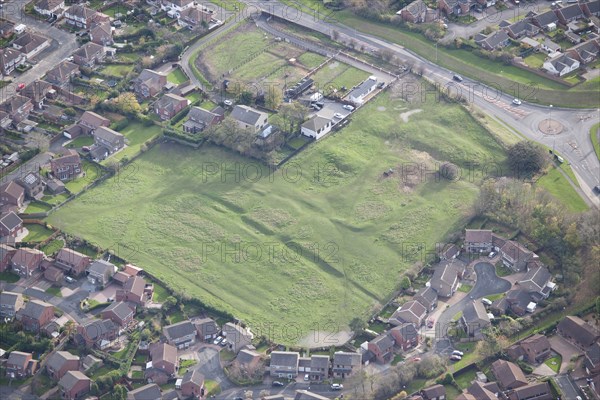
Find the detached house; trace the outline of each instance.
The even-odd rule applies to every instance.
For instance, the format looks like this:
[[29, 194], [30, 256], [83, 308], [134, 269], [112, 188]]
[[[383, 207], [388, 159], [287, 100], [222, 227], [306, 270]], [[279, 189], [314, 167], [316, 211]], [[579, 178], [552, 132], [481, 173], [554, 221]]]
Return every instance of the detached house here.
[[[18, 236], [23, 230], [23, 221], [15, 212], [11, 211], [0, 217], [0, 237], [5, 238], [14, 238]], [[0, 271], [3, 270], [0, 266]]]
[[74, 355], [67, 351], [57, 351], [49, 356], [46, 363], [46, 370], [48, 374], [51, 378], [55, 380], [59, 380], [69, 371], [78, 371], [80, 363], [80, 356]]
[[403, 19], [401, 20], [412, 23], [416, 23], [431, 22], [429, 17], [431, 14], [431, 10], [427, 6], [424, 1], [420, 0], [416, 0], [406, 6], [396, 13], [398, 15]]
[[116, 266], [109, 262], [104, 260], [95, 260], [88, 268], [88, 280], [93, 284], [100, 286], [106, 286], [112, 277], [116, 272], [117, 269]]
[[212, 19], [212, 14], [203, 10], [199, 6], [195, 6], [184, 9], [179, 13], [178, 24], [183, 27], [187, 27], [191, 29], [197, 28], [201, 26], [208, 26]]
[[13, 48], [14, 48], [24, 54], [27, 59], [30, 59], [34, 57], [50, 45], [50, 41], [46, 38], [32, 33], [24, 33], [15, 40], [12, 44]]
[[359, 353], [355, 353], [340, 351], [334, 353], [332, 367], [332, 373], [334, 378], [345, 378], [351, 375], [362, 367], [362, 355]]
[[446, 400], [446, 387], [440, 384], [435, 385], [431, 386], [421, 390], [422, 395], [424, 400]]
[[167, 342], [172, 345], [180, 349], [186, 348], [195, 343], [197, 331], [194, 325], [189, 321], [181, 321], [181, 322], [163, 327], [163, 334]]
[[110, 46], [114, 44], [112, 27], [108, 21], [98, 23], [94, 24], [90, 30], [89, 34], [91, 42], [102, 46]]
[[58, 384], [61, 392], [61, 398], [63, 399], [74, 400], [82, 398], [86, 394], [90, 392], [91, 388], [91, 379], [79, 371], [69, 371], [61, 378]]
[[536, 35], [540, 31], [539, 27], [533, 24], [531, 18], [525, 18], [521, 20], [512, 24], [508, 24], [503, 28], [511, 38], [516, 39], [520, 38], [524, 36], [531, 37]]
[[537, 15], [533, 15], [531, 18], [532, 23], [542, 29], [546, 31], [551, 31], [555, 29], [559, 21], [559, 19], [554, 10], [551, 10], [544, 13]]
[[438, 299], [438, 295], [436, 291], [430, 287], [423, 287], [417, 292], [413, 298], [427, 309], [428, 312], [433, 311], [437, 306]]
[[66, 85], [70, 82], [72, 78], [79, 75], [80, 71], [78, 65], [75, 64], [68, 61], [63, 61], [57, 65], [53, 68], [48, 71], [45, 76], [45, 80], [57, 86], [62, 87]]
[[195, 320], [194, 324], [198, 333], [199, 340], [203, 342], [212, 342], [218, 335], [220, 331], [216, 323], [213, 319], [209, 318], [201, 318], [203, 319]]
[[501, 258], [504, 265], [512, 270], [516, 272], [523, 271], [529, 261], [533, 259], [534, 254], [523, 246], [517, 242], [509, 240], [501, 247], [500, 252]]
[[91, 111], [85, 111], [82, 115], [78, 123], [73, 125], [69, 127], [63, 132], [64, 136], [70, 139], [75, 138], [81, 135], [93, 134], [95, 130], [102, 126], [108, 128], [110, 125], [110, 120], [98, 114]]
[[39, 0], [34, 3], [34, 10], [38, 13], [49, 17], [53, 17], [57, 18], [59, 16], [63, 15], [65, 7], [65, 3], [64, 0]]
[[43, 109], [45, 98], [50, 94], [55, 92], [50, 83], [42, 80], [35, 80], [20, 91], [20, 95], [29, 98], [33, 103], [35, 107], [40, 110]]
[[39, 331], [44, 326], [51, 322], [54, 317], [54, 308], [51, 304], [38, 300], [31, 300], [25, 304], [27, 305], [17, 312], [17, 320], [21, 321], [24, 328], [29, 331]]
[[153, 383], [152, 384], [148, 384], [131, 391], [127, 392], [127, 400], [163, 400], [162, 394], [160, 388], [157, 384]]
[[15, 379], [16, 378], [18, 379], [33, 375], [37, 369], [38, 361], [33, 359], [32, 354], [18, 351], [14, 351], [10, 353], [10, 354], [6, 363], [6, 375], [11, 378]]
[[75, 4], [70, 7], [65, 11], [64, 15], [66, 23], [73, 26], [78, 27], [76, 28], [90, 29], [93, 23], [97, 23], [110, 20], [109, 16], [103, 14], [79, 4]]
[[81, 275], [85, 270], [91, 261], [90, 257], [71, 249], [65, 248], [60, 249], [55, 258], [55, 266], [66, 271], [67, 272], [72, 275], [77, 276]]
[[46, 186], [46, 183], [38, 172], [29, 172], [28, 174], [18, 180], [19, 184], [23, 187], [26, 195], [26, 198], [39, 200], [43, 195], [44, 190]]
[[134, 90], [137, 95], [143, 98], [153, 97], [160, 93], [167, 84], [167, 77], [165, 74], [159, 73], [149, 69], [144, 69], [137, 78], [133, 79]]
[[174, 346], [164, 343], [155, 343], [150, 345], [150, 349], [149, 349], [151, 361], [147, 366], [146, 370], [144, 375], [146, 379], [150, 379], [154, 382], [160, 384], [166, 383], [170, 377], [174, 376], [178, 367], [178, 361], [177, 350]]
[[50, 161], [52, 173], [54, 177], [63, 181], [69, 181], [79, 176], [82, 172], [82, 166], [80, 157], [78, 153], [71, 149], [67, 149], [63, 155], [53, 159]]
[[497, 360], [491, 364], [491, 370], [500, 386], [504, 390], [515, 389], [527, 385], [528, 381], [520, 368], [516, 364], [503, 360]]
[[159, 0], [161, 3], [161, 10], [166, 11], [173, 10], [171, 11], [181, 12], [186, 9], [194, 6], [193, 0]]
[[11, 318], [15, 317], [17, 312], [24, 306], [24, 302], [22, 294], [6, 291], [0, 292], [0, 317], [7, 317]]
[[577, 60], [584, 65], [589, 63], [595, 60], [599, 57], [600, 53], [600, 41], [597, 39], [593, 39], [580, 44], [569, 49], [568, 52], [573, 58]]
[[94, 346], [102, 350], [106, 349], [114, 343], [118, 336], [119, 328], [115, 323], [108, 319], [102, 320], [94, 320], [83, 325], [78, 325], [77, 330], [76, 341], [89, 347]]
[[586, 16], [581, 6], [577, 3], [569, 5], [562, 8], [556, 9], [556, 14], [561, 24], [565, 25], [569, 23], [578, 19], [585, 18]]
[[2, 75], [7, 76], [13, 72], [16, 67], [24, 63], [27, 57], [21, 52], [15, 49], [11, 48], [0, 48], [0, 72], [2, 72]]
[[13, 22], [6, 20], [0, 20], [0, 37], [1, 37], [5, 39], [9, 39], [14, 33], [14, 29], [15, 25]]
[[8, 114], [15, 124], [26, 120], [33, 109], [33, 104], [29, 98], [19, 95], [12, 95], [10, 98], [0, 105], [0, 109]]
[[529, 311], [534, 311], [529, 308], [532, 298], [526, 290], [514, 289], [506, 293], [505, 297], [494, 301], [491, 307], [493, 311], [503, 314], [509, 310], [518, 316], [523, 316]]
[[532, 383], [518, 388], [508, 394], [509, 400], [528, 400], [532, 399], [539, 400], [553, 400], [554, 398], [548, 382], [539, 382], [537, 383]]
[[223, 335], [227, 338], [229, 347], [234, 353], [238, 353], [242, 348], [251, 344], [253, 336], [249, 329], [243, 327], [239, 324], [228, 322], [222, 327]]
[[278, 351], [274, 351], [271, 353], [270, 366], [270, 376], [276, 378], [284, 378], [293, 379], [298, 376], [299, 357], [299, 353], [295, 352]]
[[[535, 334], [523, 340], [517, 345], [520, 349], [523, 358], [529, 363], [536, 364], [543, 362], [551, 353], [551, 346], [546, 336], [538, 334]], [[519, 353], [516, 358], [517, 359], [521, 358]]]
[[223, 114], [219, 114], [214, 112], [216, 110], [210, 111], [206, 110], [200, 107], [194, 107], [191, 108], [187, 116], [187, 120], [182, 126], [184, 132], [194, 134], [200, 132], [209, 127], [217, 124], [221, 122], [224, 118]]
[[508, 34], [504, 30], [500, 30], [489, 35], [478, 34], [475, 38], [475, 42], [483, 48], [490, 51], [497, 50], [507, 46], [510, 42], [510, 38]]
[[238, 124], [241, 129], [249, 129], [252, 133], [256, 133], [262, 129], [267, 126], [268, 120], [268, 114], [257, 110], [251, 107], [243, 105], [236, 105], [232, 111], [231, 116]]
[[411, 323], [416, 327], [420, 327], [423, 323], [427, 313], [427, 310], [422, 304], [415, 300], [412, 300], [407, 302], [397, 309], [392, 316], [389, 321], [391, 323], [395, 325], [401, 325], [404, 323]]
[[204, 383], [204, 376], [200, 373], [198, 369], [189, 370], [182, 378], [181, 389], [182, 395], [186, 397], [200, 398], [204, 397], [205, 392]]
[[104, 46], [92, 42], [88, 42], [82, 46], [77, 50], [73, 54], [73, 62], [81, 67], [94, 68], [98, 64], [102, 63], [106, 56], [106, 51]]
[[25, 196], [25, 190], [19, 184], [14, 181], [9, 182], [5, 183], [0, 186], [0, 205], [10, 205], [19, 208], [23, 208], [23, 203]]
[[546, 267], [542, 265], [535, 265], [528, 269], [528, 271], [524, 278], [518, 282], [519, 287], [524, 290], [528, 291], [531, 296], [538, 301], [547, 298], [551, 292], [556, 286], [551, 280], [552, 276]]
[[375, 76], [371, 76], [366, 80], [364, 81], [348, 94], [348, 100], [358, 106], [362, 105], [364, 103], [364, 99], [372, 92], [374, 91], [377, 85], [377, 79]]
[[156, 102], [154, 106], [155, 112], [162, 120], [168, 120], [172, 118], [177, 114], [183, 110], [189, 105], [189, 101], [185, 98], [171, 93], [169, 93], [164, 95], [161, 99]]
[[436, 267], [429, 286], [436, 291], [439, 297], [448, 298], [454, 294], [458, 287], [459, 283], [459, 279], [463, 274], [466, 266], [465, 263], [457, 259], [450, 260], [446, 260], [440, 263], [438, 267]]
[[480, 330], [489, 327], [491, 323], [484, 306], [480, 301], [473, 301], [467, 305], [464, 310], [461, 318], [461, 322], [464, 328], [466, 333], [470, 336], [480, 337]]
[[319, 115], [316, 115], [301, 125], [301, 132], [303, 135], [317, 139], [317, 140], [321, 138], [331, 131], [333, 124], [332, 120]]
[[582, 349], [587, 349], [600, 338], [600, 333], [593, 326], [576, 316], [566, 316], [557, 326], [557, 330], [558, 334]]
[[38, 269], [41, 263], [44, 258], [44, 253], [41, 251], [24, 247], [17, 249], [11, 260], [11, 265], [14, 272], [22, 276], [26, 277], [31, 276], [34, 271]]
[[467, 252], [472, 253], [487, 253], [491, 252], [493, 248], [492, 241], [492, 230], [466, 229], [465, 234], [465, 240], [464, 245]]
[[103, 156], [102, 159], [107, 157], [107, 156], [116, 152], [123, 148], [125, 144], [124, 137], [122, 134], [111, 129], [103, 126], [96, 128], [93, 134], [95, 145], [98, 151], [98, 155]]
[[135, 310], [135, 306], [122, 301], [117, 300], [104, 309], [101, 314], [103, 319], [108, 319], [110, 320], [122, 328], [126, 327], [134, 320]]
[[386, 363], [391, 361], [393, 354], [393, 350], [395, 343], [393, 337], [388, 333], [383, 333], [378, 336], [374, 339], [368, 342], [368, 350], [372, 352], [378, 362], [382, 363]]
[[406, 351], [419, 345], [419, 335], [417, 330], [413, 324], [409, 323], [404, 324], [400, 325], [393, 328], [389, 331], [395, 342], [398, 347], [399, 347], [404, 351]]
[[147, 293], [146, 286], [146, 281], [140, 276], [133, 276], [128, 279], [125, 283], [122, 289], [118, 289], [116, 293], [116, 300], [130, 302], [140, 307], [144, 307], [148, 298], [151, 297], [151, 293]]

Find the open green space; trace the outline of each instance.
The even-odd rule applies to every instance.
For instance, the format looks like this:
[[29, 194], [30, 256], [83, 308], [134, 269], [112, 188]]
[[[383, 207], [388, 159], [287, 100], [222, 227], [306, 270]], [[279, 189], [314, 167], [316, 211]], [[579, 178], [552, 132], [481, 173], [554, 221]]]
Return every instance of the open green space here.
[[588, 209], [588, 206], [566, 179], [555, 166], [545, 175], [538, 180], [536, 184], [542, 187], [563, 204], [568, 207], [571, 211], [578, 212], [584, 211]]
[[318, 87], [327, 92], [332, 88], [338, 89], [344, 86], [350, 88], [360, 83], [370, 75], [366, 72], [338, 61], [331, 61], [320, 69], [313, 75], [311, 77], [315, 82]]
[[[397, 286], [401, 274], [421, 257], [401, 251], [404, 242], [424, 243], [431, 248], [447, 234], [461, 228], [478, 193], [477, 182], [428, 179], [413, 175], [383, 179], [382, 173], [392, 167], [399, 171], [404, 163], [420, 163], [433, 170], [436, 162], [451, 161], [463, 167], [475, 159], [505, 163], [505, 151], [460, 105], [441, 102], [409, 103], [385, 93], [356, 112], [354, 122], [339, 132], [307, 148], [285, 167], [269, 177], [266, 167], [216, 147], [206, 146], [196, 150], [170, 144], [157, 145], [128, 166], [135, 172], [129, 177], [121, 176], [117, 186], [112, 178], [91, 189], [50, 216], [48, 221], [67, 232], [106, 247], [117, 243], [136, 249], [127, 260], [143, 267], [177, 292], [192, 296], [213, 307], [230, 312], [253, 326], [269, 323], [279, 327], [295, 326], [294, 335], [275, 330], [274, 340], [294, 345], [311, 330], [338, 331], [347, 329], [348, 322], [357, 315], [367, 317], [374, 306], [384, 303]], [[219, 165], [223, 172], [250, 163], [253, 167], [236, 178], [230, 174], [207, 173], [206, 165]], [[423, 110], [404, 121], [401, 113], [415, 109]]]
[[544, 364], [545, 364], [549, 367], [557, 374], [560, 370], [562, 359], [563, 358], [559, 355], [557, 354], [552, 357], [545, 360]]
[[593, 147], [598, 159], [600, 160], [600, 145], [599, 141], [600, 131], [600, 123], [593, 125], [590, 131], [590, 136], [593, 146]]
[[447, 49], [439, 45], [436, 53], [436, 45], [419, 33], [406, 31], [394, 26], [361, 18], [346, 9], [332, 14], [336, 19], [347, 26], [352, 26], [361, 31], [401, 45], [423, 57], [439, 65], [495, 87], [500, 87], [503, 91], [528, 101], [577, 108], [597, 108], [597, 89], [575, 87], [571, 88], [523, 69], [487, 59], [479, 56], [466, 49]]
[[458, 290], [461, 292], [467, 293], [471, 291], [472, 290], [472, 286], [467, 284], [461, 284], [461, 285]]
[[167, 80], [172, 83], [178, 85], [188, 80], [184, 73], [178, 68], [174, 68], [167, 76]]
[[529, 67], [534, 68], [540, 68], [544, 65], [543, 64], [547, 57], [548, 56], [544, 53], [541, 52], [537, 53], [533, 53], [530, 55], [524, 58], [523, 60]]
[[319, 65], [324, 62], [326, 58], [322, 55], [310, 52], [307, 51], [299, 56], [298, 60], [301, 64], [307, 68], [311, 69], [315, 68]]
[[42, 225], [36, 224], [24, 224], [24, 227], [28, 229], [29, 233], [24, 239], [25, 242], [41, 242], [47, 239], [52, 235], [53, 231], [49, 229]]

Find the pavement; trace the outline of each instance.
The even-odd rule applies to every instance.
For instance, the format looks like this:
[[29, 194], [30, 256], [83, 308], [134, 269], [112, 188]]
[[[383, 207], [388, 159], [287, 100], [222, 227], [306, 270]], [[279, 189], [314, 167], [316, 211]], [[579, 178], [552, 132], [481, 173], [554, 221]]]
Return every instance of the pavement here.
[[41, 166], [48, 164], [52, 158], [53, 154], [48, 152], [44, 152], [37, 155], [28, 161], [20, 165], [16, 169], [9, 173], [4, 175], [0, 175], [0, 184], [1, 184], [23, 177], [30, 172], [39, 172]]
[[475, 299], [479, 299], [488, 295], [507, 292], [511, 287], [511, 284], [506, 280], [497, 276], [495, 272], [495, 267], [491, 264], [482, 261], [476, 264], [474, 268], [477, 278], [476, 284], [466, 296], [455, 304], [445, 310], [437, 319], [435, 337], [440, 338], [446, 337], [448, 330], [452, 325], [452, 319], [457, 313], [462, 312], [468, 303]]

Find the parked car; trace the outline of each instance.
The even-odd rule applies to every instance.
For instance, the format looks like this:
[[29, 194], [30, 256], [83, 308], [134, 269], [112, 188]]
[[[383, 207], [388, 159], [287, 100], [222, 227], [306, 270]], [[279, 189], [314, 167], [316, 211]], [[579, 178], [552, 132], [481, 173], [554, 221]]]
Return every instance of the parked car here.
[[459, 361], [463, 358], [462, 357], [458, 355], [454, 355], [454, 354], [450, 356], [450, 360], [453, 361]]
[[522, 101], [517, 98], [513, 99], [512, 103], [516, 105], [521, 105], [522, 103]]
[[354, 111], [354, 107], [350, 105], [347, 105], [347, 104], [343, 106], [343, 108], [349, 111]]
[[600, 185], [596, 185], [593, 189], [594, 192], [598, 194], [600, 194]]
[[90, 147], [88, 146], [82, 146], [82, 151], [87, 152], [91, 151], [90, 150]]
[[223, 103], [227, 106], [232, 106], [233, 104], [234, 103], [230, 100], [224, 100]]
[[333, 117], [337, 119], [343, 119], [343, 115], [339, 113], [335, 113]]
[[73, 278], [68, 276], [64, 278], [66, 279], [65, 280], [69, 283], [71, 283], [71, 284], [76, 282], [77, 281]]
[[228, 342], [226, 338], [225, 338], [218, 344], [222, 347], [223, 347], [227, 346]]
[[304, 381], [309, 381], [310, 379], [309, 374], [305, 374], [304, 377]]
[[213, 342], [213, 344], [217, 345], [221, 343], [221, 342], [224, 338], [222, 336], [218, 336]]
[[463, 78], [459, 75], [455, 74], [453, 77], [453, 81], [454, 80], [458, 82], [462, 82], [463, 80]]
[[273, 381], [272, 384], [272, 386], [276, 387], [280, 387], [285, 385], [282, 382], [278, 381]]
[[486, 298], [482, 298], [482, 303], [488, 306], [491, 306], [492, 305], [492, 301]]
[[[378, 89], [383, 89], [385, 87], [385, 83], [384, 82], [380, 82], [377, 86]], [[406, 71], [406, 69], [403, 69], [403, 71]]]
[[458, 350], [454, 350], [452, 354], [452, 355], [456, 355], [461, 357], [465, 355], [464, 354], [463, 352]]
[[344, 385], [335, 383], [331, 385], [331, 390], [342, 390], [343, 388], [343, 386]]
[[414, 362], [420, 362], [421, 360], [421, 358], [420, 357], [416, 357], [411, 360]]
[[19, 83], [17, 87], [17, 91], [19, 91], [25, 88], [25, 83]]
[[429, 328], [433, 328], [435, 321], [433, 318], [431, 318], [427, 320], [427, 327]]
[[493, 252], [490, 252], [488, 256], [490, 259], [494, 257], [496, 254], [496, 253], [492, 251]]

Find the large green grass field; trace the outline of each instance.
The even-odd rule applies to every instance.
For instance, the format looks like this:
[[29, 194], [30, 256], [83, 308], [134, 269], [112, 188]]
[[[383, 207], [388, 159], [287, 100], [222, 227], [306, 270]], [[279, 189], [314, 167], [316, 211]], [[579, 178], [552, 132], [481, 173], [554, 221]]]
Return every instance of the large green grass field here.
[[[272, 324], [271, 339], [293, 345], [312, 330], [334, 332], [347, 329], [348, 322], [356, 315], [366, 317], [373, 308], [384, 302], [396, 287], [400, 275], [421, 257], [404, 249], [421, 246], [431, 249], [449, 233], [461, 228], [478, 193], [477, 184], [466, 179], [454, 182], [422, 178], [414, 167], [418, 164], [434, 171], [436, 162], [450, 160], [461, 166], [477, 160], [504, 163], [505, 155], [501, 146], [458, 105], [433, 102], [411, 104], [384, 94], [355, 113], [354, 122], [345, 129], [311, 146], [281, 169], [269, 174], [266, 167], [216, 147], [206, 146], [198, 150], [167, 144], [158, 145], [131, 164], [132, 174], [120, 177], [118, 186], [109, 179], [49, 216], [50, 224], [105, 247], [118, 246], [129, 249], [128, 260], [146, 269], [177, 291], [196, 297], [213, 306], [231, 312], [259, 331], [262, 324]], [[404, 121], [401, 114], [416, 109], [424, 110]], [[381, 174], [391, 167], [399, 172], [385, 180]]]

